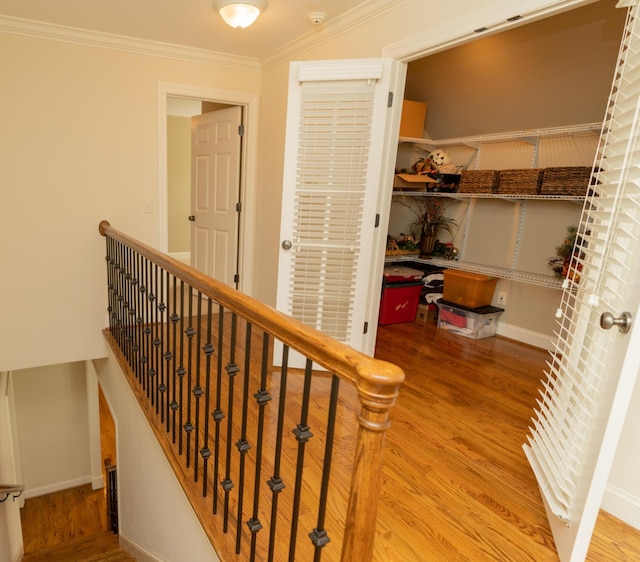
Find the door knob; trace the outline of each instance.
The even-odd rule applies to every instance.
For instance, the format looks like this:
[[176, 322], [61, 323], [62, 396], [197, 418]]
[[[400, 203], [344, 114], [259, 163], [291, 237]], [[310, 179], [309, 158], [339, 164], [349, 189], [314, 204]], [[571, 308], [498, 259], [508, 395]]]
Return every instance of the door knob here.
[[292, 248], [292, 242], [288, 240], [284, 240], [282, 243], [282, 248], [286, 250], [288, 250]]
[[194, 215], [190, 215], [188, 218], [188, 220], [193, 222], [194, 220], [195, 222], [195, 217]]
[[608, 330], [614, 326], [618, 326], [619, 331], [624, 334], [628, 333], [630, 331], [632, 323], [632, 315], [628, 312], [623, 312], [619, 318], [615, 318], [612, 313], [608, 312], [604, 312], [600, 318], [600, 325], [603, 329]]

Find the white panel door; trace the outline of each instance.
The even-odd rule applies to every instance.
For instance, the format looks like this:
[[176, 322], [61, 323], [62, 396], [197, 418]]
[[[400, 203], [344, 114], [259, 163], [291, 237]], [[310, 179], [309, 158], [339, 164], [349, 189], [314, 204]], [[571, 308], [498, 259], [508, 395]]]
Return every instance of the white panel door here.
[[191, 191], [192, 219], [191, 227], [192, 267], [235, 288], [238, 258], [238, 241], [241, 137], [240, 130], [243, 108], [236, 106], [193, 117], [191, 122], [192, 134], [192, 168]]
[[[640, 200], [640, 26], [636, 1], [628, 19], [595, 166], [591, 188], [584, 207], [572, 264], [567, 278], [558, 315], [559, 323], [557, 342], [552, 354], [525, 452], [537, 478], [560, 559], [564, 562], [580, 562], [585, 559], [635, 382], [640, 368]], [[629, 330], [624, 332], [606, 320], [616, 319], [621, 325], [626, 312], [634, 319]]]
[[390, 112], [388, 101], [393, 63], [386, 59], [293, 62], [290, 71], [278, 282], [277, 308], [353, 347], [362, 350], [369, 300], [380, 298], [381, 277], [371, 273], [374, 253], [385, 251], [380, 243], [380, 228], [376, 228], [381, 190], [387, 190], [389, 206], [391, 178], [384, 178], [384, 149]]

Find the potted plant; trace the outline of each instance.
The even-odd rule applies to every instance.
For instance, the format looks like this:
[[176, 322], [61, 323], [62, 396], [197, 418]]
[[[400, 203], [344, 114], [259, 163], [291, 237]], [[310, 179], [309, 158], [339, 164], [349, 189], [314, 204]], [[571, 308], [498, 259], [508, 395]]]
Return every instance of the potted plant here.
[[454, 228], [458, 226], [454, 218], [447, 215], [445, 212], [451, 201], [450, 199], [441, 197], [411, 197], [407, 202], [404, 198], [394, 200], [396, 201], [411, 211], [416, 217], [410, 228], [413, 236], [419, 240], [420, 252], [420, 257], [429, 257], [433, 252], [440, 231], [443, 230], [447, 232], [453, 240], [454, 234]]

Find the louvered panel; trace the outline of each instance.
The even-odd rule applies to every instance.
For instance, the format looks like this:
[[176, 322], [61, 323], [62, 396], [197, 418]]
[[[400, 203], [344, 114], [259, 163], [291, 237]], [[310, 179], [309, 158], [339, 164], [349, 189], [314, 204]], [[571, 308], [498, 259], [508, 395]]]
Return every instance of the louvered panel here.
[[341, 341], [348, 341], [352, 330], [356, 275], [359, 260], [371, 136], [374, 89], [368, 80], [346, 82], [321, 81], [304, 82], [301, 86], [301, 100], [298, 150], [295, 175], [296, 181], [292, 234], [293, 250], [289, 279], [288, 306], [292, 316], [327, 333]]
[[[577, 138], [571, 147], [565, 146], [567, 158], [573, 151], [576, 158], [590, 150], [597, 155], [593, 183], [586, 200], [574, 252], [575, 257], [564, 284], [561, 306], [557, 313], [559, 325], [551, 361], [547, 362], [546, 380], [541, 391], [525, 450], [549, 509], [559, 519], [567, 522], [579, 520], [584, 508], [613, 397], [611, 378], [616, 374], [612, 364], [616, 360], [611, 351], [615, 346], [615, 331], [602, 331], [597, 323], [602, 310], [621, 311], [627, 306], [632, 286], [635, 262], [640, 251], [640, 136], [640, 55], [637, 50], [640, 40], [637, 24], [637, 5], [630, 13], [604, 129], [598, 147], [585, 137]], [[541, 141], [541, 166], [554, 165], [542, 157], [548, 147], [558, 148], [555, 138]]]

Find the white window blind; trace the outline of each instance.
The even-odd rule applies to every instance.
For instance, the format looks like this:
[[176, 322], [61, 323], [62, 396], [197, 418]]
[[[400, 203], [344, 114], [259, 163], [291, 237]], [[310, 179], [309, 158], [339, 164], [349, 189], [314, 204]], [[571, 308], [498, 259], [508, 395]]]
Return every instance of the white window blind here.
[[634, 294], [634, 279], [640, 248], [640, 65], [637, 5], [629, 13], [604, 126], [597, 153], [590, 193], [585, 202], [572, 262], [562, 295], [556, 344], [551, 356], [527, 443], [524, 448], [549, 509], [569, 527], [580, 518], [587, 497], [610, 414], [623, 357], [615, 357], [620, 335], [617, 329], [605, 331], [598, 326], [601, 312], [612, 311], [617, 314], [639, 300]]
[[372, 126], [375, 84], [369, 79], [343, 81], [314, 81], [301, 83], [301, 101], [292, 238], [293, 249], [288, 297], [291, 316], [317, 328], [341, 341], [349, 341], [352, 325], [354, 301], [356, 297], [356, 275], [360, 256]]

